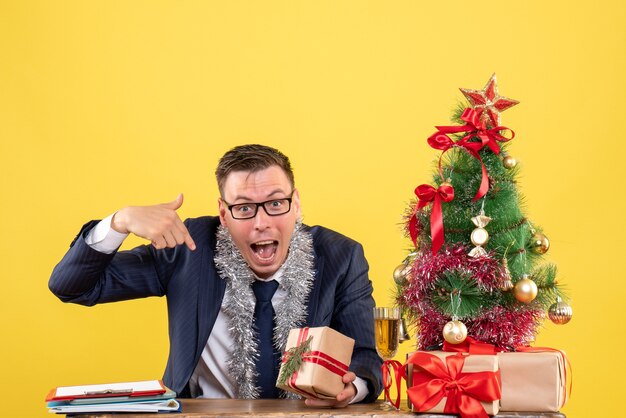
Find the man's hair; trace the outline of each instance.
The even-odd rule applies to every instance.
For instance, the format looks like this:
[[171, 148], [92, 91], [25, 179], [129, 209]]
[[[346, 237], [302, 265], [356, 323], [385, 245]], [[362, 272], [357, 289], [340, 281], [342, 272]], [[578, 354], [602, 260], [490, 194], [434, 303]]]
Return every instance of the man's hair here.
[[257, 172], [275, 165], [281, 168], [287, 176], [293, 189], [295, 187], [294, 174], [288, 157], [278, 150], [268, 146], [256, 144], [250, 144], [234, 147], [223, 155], [219, 162], [215, 172], [220, 193], [223, 198], [223, 188], [226, 180], [229, 174], [234, 171]]

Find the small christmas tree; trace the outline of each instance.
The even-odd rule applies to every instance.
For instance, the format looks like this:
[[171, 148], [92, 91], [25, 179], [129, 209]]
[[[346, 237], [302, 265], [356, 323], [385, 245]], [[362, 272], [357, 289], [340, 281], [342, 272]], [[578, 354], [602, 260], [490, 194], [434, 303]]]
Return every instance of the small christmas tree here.
[[394, 272], [394, 279], [397, 285], [397, 300], [404, 313], [418, 331], [418, 349], [433, 349], [440, 347], [444, 340], [452, 344], [462, 343], [467, 336], [505, 350], [527, 345], [533, 341], [547, 309], [552, 321], [559, 324], [568, 322], [572, 314], [571, 308], [560, 299], [564, 297], [556, 279], [556, 266], [541, 261], [549, 246], [549, 241], [542, 231], [524, 215], [521, 205], [522, 198], [516, 186], [518, 171], [516, 160], [507, 153], [509, 141], [514, 138], [514, 131], [500, 124], [500, 113], [519, 102], [498, 95], [495, 73], [482, 90], [461, 89], [470, 104], [459, 107], [454, 116], [455, 126], [438, 126], [437, 131], [428, 138], [429, 146], [442, 151], [432, 185], [422, 184], [415, 189], [417, 198], [412, 201], [406, 213], [406, 231], [415, 247]]

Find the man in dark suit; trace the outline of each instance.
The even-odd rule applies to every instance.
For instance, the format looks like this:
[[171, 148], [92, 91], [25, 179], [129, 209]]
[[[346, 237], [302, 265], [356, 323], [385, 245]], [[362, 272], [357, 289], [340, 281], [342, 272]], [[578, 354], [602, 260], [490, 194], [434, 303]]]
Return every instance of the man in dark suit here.
[[[182, 195], [172, 202], [159, 205], [123, 208], [104, 220], [86, 224], [52, 274], [48, 286], [61, 300], [91, 306], [96, 304], [152, 296], [167, 296], [169, 322], [170, 354], [163, 379], [166, 385], [183, 396], [215, 398], [226, 397], [248, 398], [290, 396], [274, 388], [281, 353], [290, 328], [328, 326], [354, 339], [355, 345], [349, 371], [341, 377], [346, 387], [332, 400], [307, 399], [307, 405], [341, 407], [353, 402], [376, 400], [381, 390], [380, 372], [381, 360], [375, 351], [372, 288], [361, 244], [321, 226], [308, 227], [302, 224], [299, 195], [288, 158], [276, 149], [260, 145], [237, 146], [225, 154], [218, 164], [216, 175], [221, 196], [218, 200], [219, 217], [203, 217], [181, 221], [176, 212], [182, 204]], [[152, 242], [129, 251], [117, 251], [124, 238], [131, 233]]]

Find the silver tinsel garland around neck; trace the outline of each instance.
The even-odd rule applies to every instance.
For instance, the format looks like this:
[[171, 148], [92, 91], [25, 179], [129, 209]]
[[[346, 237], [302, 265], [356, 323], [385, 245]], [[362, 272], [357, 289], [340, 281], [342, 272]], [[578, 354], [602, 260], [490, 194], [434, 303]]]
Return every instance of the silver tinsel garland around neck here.
[[[234, 347], [231, 358], [227, 360], [228, 370], [235, 383], [236, 397], [248, 399], [258, 398], [260, 389], [256, 386], [257, 376], [255, 361], [259, 357], [257, 336], [253, 326], [255, 299], [251, 285], [256, 278], [245, 261], [227, 229], [219, 225], [217, 233], [216, 253], [214, 260], [219, 274], [226, 282], [224, 313], [225, 313], [233, 339]], [[290, 243], [288, 257], [282, 267], [280, 287], [287, 293], [282, 303], [276, 309], [276, 326], [274, 330], [274, 347], [283, 353], [289, 332], [293, 328], [301, 328], [305, 323], [307, 312], [307, 299], [314, 280], [314, 258], [311, 234], [303, 230], [302, 224], [297, 221]], [[281, 396], [289, 398], [298, 398], [298, 396], [284, 391]]]

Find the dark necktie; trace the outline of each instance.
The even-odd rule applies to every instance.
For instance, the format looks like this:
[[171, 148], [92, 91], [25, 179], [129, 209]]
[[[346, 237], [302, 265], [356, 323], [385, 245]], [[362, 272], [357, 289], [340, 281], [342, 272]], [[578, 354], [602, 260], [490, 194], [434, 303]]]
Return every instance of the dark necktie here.
[[254, 326], [258, 333], [258, 342], [259, 356], [256, 366], [259, 377], [256, 385], [260, 387], [260, 398], [278, 398], [278, 391], [275, 387], [278, 370], [279, 352], [274, 350], [273, 343], [274, 311], [271, 303], [271, 299], [278, 287], [278, 282], [274, 280], [265, 282], [259, 280], [255, 280], [252, 286], [256, 299], [254, 315]]

